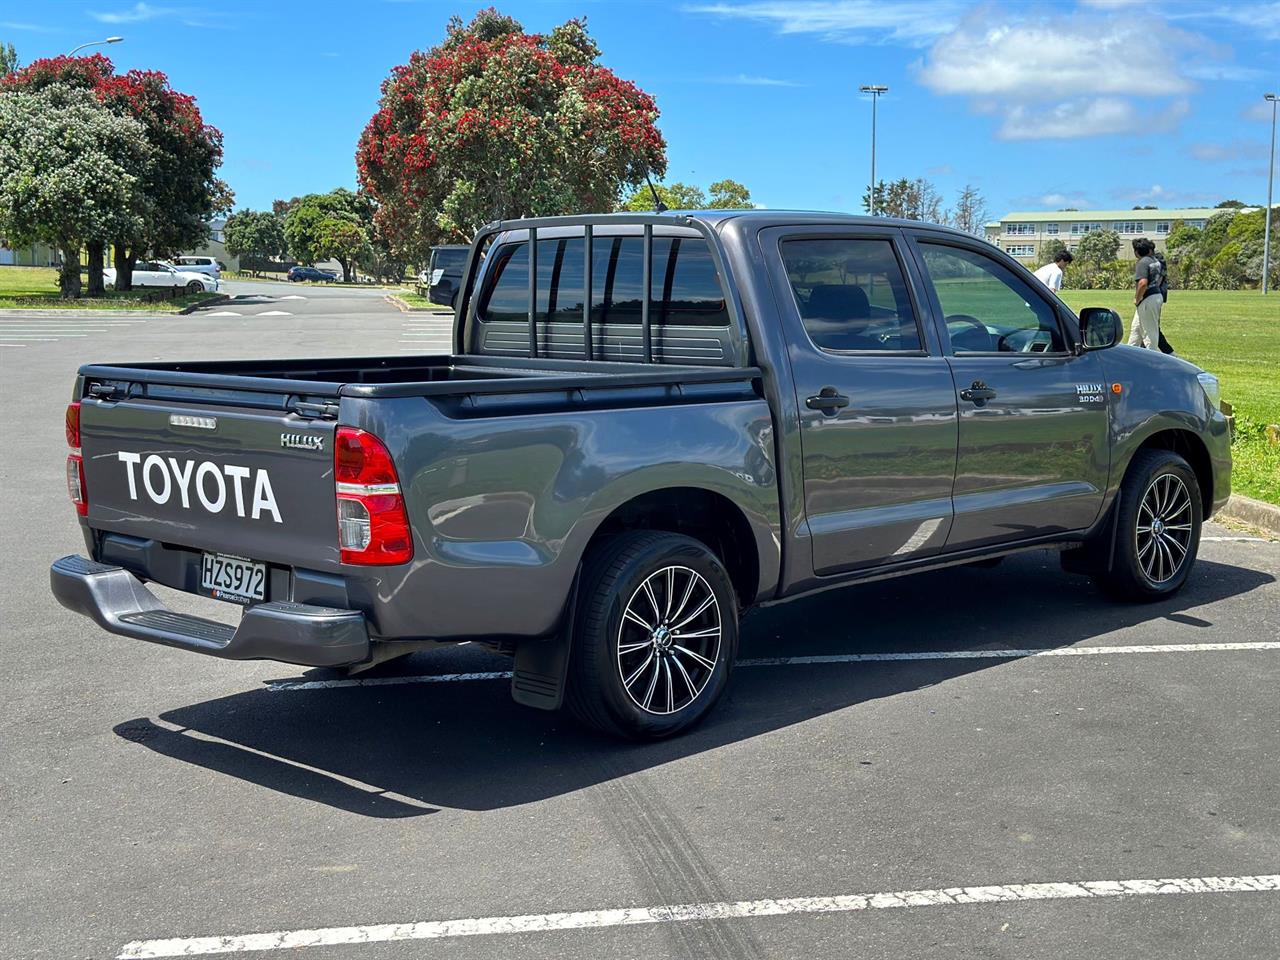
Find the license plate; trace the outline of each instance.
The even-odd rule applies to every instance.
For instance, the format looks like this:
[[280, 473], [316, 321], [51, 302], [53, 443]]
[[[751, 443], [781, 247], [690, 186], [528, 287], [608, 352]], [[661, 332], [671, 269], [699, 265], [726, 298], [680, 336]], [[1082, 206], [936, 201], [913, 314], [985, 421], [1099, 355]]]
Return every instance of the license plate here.
[[202, 553], [201, 586], [216, 598], [243, 604], [263, 600], [265, 595], [266, 564], [238, 557], [214, 553]]

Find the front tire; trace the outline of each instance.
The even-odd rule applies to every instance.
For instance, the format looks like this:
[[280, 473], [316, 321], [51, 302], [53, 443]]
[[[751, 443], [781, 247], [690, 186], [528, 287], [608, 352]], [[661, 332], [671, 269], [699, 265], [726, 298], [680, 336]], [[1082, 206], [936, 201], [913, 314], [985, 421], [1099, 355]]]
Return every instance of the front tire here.
[[201, 282], [192, 280], [186, 285], [186, 289], [189, 294], [199, 293], [204, 291], [204, 286]]
[[738, 645], [737, 596], [721, 561], [702, 542], [677, 534], [633, 532], [617, 536], [589, 555], [584, 563], [566, 697], [570, 710], [579, 721], [607, 734], [638, 740], [653, 740], [674, 735], [694, 725], [712, 709], [728, 685]]
[[1106, 593], [1116, 599], [1144, 602], [1156, 601], [1177, 593], [1185, 584], [1197, 555], [1202, 523], [1202, 506], [1200, 489], [1194, 472], [1185, 459], [1168, 450], [1144, 450], [1135, 455], [1123, 481], [1116, 506], [1118, 513], [1114, 556], [1110, 571], [1094, 574], [1094, 581]]

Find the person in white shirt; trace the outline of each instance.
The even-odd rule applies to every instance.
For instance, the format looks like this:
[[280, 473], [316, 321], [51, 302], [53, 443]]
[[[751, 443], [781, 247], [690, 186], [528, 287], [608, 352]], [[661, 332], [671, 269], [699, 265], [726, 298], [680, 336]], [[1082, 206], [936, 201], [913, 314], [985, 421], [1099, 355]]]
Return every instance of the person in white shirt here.
[[1061, 291], [1065, 267], [1074, 260], [1073, 255], [1065, 249], [1057, 253], [1053, 262], [1045, 264], [1033, 273], [1050, 291], [1056, 293]]

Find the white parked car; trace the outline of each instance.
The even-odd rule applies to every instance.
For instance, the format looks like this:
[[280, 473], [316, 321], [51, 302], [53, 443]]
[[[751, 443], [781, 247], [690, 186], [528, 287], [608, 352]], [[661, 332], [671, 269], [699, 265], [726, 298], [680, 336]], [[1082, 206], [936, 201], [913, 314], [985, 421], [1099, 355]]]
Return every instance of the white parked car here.
[[[134, 288], [159, 287], [183, 287], [190, 293], [205, 291], [216, 292], [220, 289], [220, 280], [216, 277], [203, 273], [178, 269], [167, 263], [159, 261], [138, 261], [133, 271], [132, 282]], [[114, 287], [117, 272], [112, 268], [106, 268], [104, 272], [104, 281], [106, 285]]]
[[222, 264], [213, 257], [196, 255], [176, 257], [173, 264], [179, 271], [202, 273], [219, 279], [223, 268]]

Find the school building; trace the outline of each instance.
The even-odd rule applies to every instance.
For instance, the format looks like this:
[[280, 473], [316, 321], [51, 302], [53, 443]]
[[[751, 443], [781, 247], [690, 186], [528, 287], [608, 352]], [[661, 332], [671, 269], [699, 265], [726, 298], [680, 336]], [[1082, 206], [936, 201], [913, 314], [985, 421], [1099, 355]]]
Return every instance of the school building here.
[[984, 227], [986, 239], [1020, 260], [1039, 266], [1041, 248], [1050, 240], [1061, 240], [1072, 252], [1086, 234], [1100, 230], [1112, 230], [1119, 234], [1122, 242], [1117, 255], [1122, 259], [1133, 259], [1131, 240], [1144, 236], [1152, 240], [1158, 249], [1164, 251], [1164, 241], [1176, 222], [1181, 221], [1190, 226], [1202, 227], [1211, 216], [1222, 211], [1216, 208], [1170, 208], [1166, 209], [1011, 212]]

